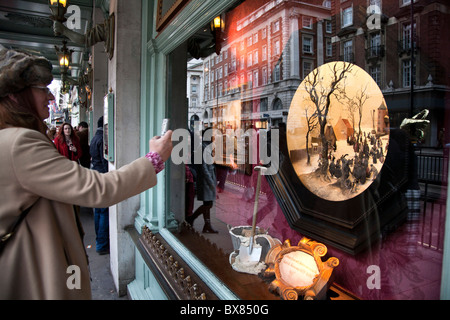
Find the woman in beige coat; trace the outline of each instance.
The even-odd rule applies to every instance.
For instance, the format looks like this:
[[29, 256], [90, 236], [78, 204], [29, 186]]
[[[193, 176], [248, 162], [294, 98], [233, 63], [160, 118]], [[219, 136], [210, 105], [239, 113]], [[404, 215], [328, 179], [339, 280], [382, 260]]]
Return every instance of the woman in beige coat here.
[[[87, 169], [60, 155], [46, 135], [46, 127], [43, 122], [49, 115], [48, 104], [54, 97], [46, 87], [52, 80], [51, 65], [46, 59], [10, 50], [0, 50], [0, 238], [8, 234], [22, 212], [32, 205], [29, 212], [10, 238], [4, 243], [4, 247], [0, 254], [0, 299], [91, 299], [90, 277], [87, 258], [81, 236], [82, 230], [72, 205], [91, 207], [107, 207], [140, 193], [154, 186], [157, 182], [156, 173], [163, 169], [165, 161], [169, 158], [172, 147], [170, 130], [161, 138], [155, 137], [149, 141], [151, 153], [115, 171], [103, 174]], [[80, 278], [78, 282], [73, 279], [74, 272], [79, 272]]]

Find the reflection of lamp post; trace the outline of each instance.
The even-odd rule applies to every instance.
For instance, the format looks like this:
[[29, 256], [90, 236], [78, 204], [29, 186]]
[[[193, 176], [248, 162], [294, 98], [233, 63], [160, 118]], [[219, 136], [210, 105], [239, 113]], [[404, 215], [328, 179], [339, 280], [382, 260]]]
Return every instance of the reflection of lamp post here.
[[414, 116], [413, 115], [414, 103], [414, 72], [415, 74], [414, 59], [415, 40], [414, 33], [414, 4], [413, 6], [414, 0], [411, 0], [410, 9], [411, 28], [410, 33], [411, 54], [410, 71], [410, 117]]
[[225, 28], [225, 23], [223, 14], [221, 15], [216, 17], [211, 23], [211, 31], [213, 32], [215, 40], [215, 50], [217, 55], [219, 55], [221, 50], [222, 34], [224, 32]]
[[56, 21], [65, 22], [66, 20], [65, 15], [67, 11], [67, 1], [65, 0], [49, 0], [49, 6], [52, 13], [51, 19]]

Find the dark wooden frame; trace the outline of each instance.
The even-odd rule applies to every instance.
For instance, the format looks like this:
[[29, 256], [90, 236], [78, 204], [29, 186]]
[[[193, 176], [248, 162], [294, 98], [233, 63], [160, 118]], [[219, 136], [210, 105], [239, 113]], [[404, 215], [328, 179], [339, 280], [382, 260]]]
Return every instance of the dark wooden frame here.
[[[164, 28], [181, 10], [189, 1], [190, 0], [171, 0], [171, 2], [173, 2], [172, 6], [166, 12], [162, 12], [164, 0], [158, 0], [157, 9], [156, 26], [156, 30], [159, 32], [164, 29]], [[167, 3], [168, 0], [166, 0]]]
[[403, 193], [410, 178], [411, 146], [407, 135], [401, 130], [391, 130], [389, 149], [385, 162], [377, 180], [368, 188], [356, 197], [343, 201], [328, 201], [317, 196], [308, 190], [299, 179], [291, 163], [286, 142], [286, 135], [284, 130], [280, 130], [280, 167], [277, 174], [270, 176], [265, 176], [291, 228], [297, 231], [302, 235], [324, 243], [348, 253], [355, 255], [365, 250], [378, 240], [382, 234], [395, 228], [406, 218], [407, 210], [406, 202]]

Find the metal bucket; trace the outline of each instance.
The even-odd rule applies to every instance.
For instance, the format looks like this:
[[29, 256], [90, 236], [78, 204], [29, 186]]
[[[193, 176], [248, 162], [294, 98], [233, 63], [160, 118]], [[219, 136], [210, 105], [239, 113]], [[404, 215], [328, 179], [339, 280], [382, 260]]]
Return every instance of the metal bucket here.
[[[231, 238], [234, 250], [239, 250], [240, 247], [242, 242], [248, 242], [250, 238], [251, 234], [252, 226], [238, 226], [230, 228], [230, 226], [228, 226], [229, 231]], [[267, 234], [267, 230], [261, 229], [263, 228], [256, 227], [255, 232], [255, 236], [260, 235]]]

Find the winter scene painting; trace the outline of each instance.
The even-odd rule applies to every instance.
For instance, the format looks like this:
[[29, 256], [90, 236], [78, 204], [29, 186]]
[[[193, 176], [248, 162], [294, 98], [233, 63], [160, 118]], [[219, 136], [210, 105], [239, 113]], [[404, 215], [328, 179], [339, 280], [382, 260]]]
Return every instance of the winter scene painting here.
[[360, 194], [376, 181], [385, 159], [388, 148], [389, 136], [389, 123], [388, 112], [381, 90], [369, 74], [359, 67], [350, 63], [340, 61], [325, 64], [314, 70], [306, 76], [296, 91], [290, 107], [287, 123], [287, 143], [290, 159], [295, 170], [302, 183], [313, 193], [323, 199], [334, 201], [344, 201]]

